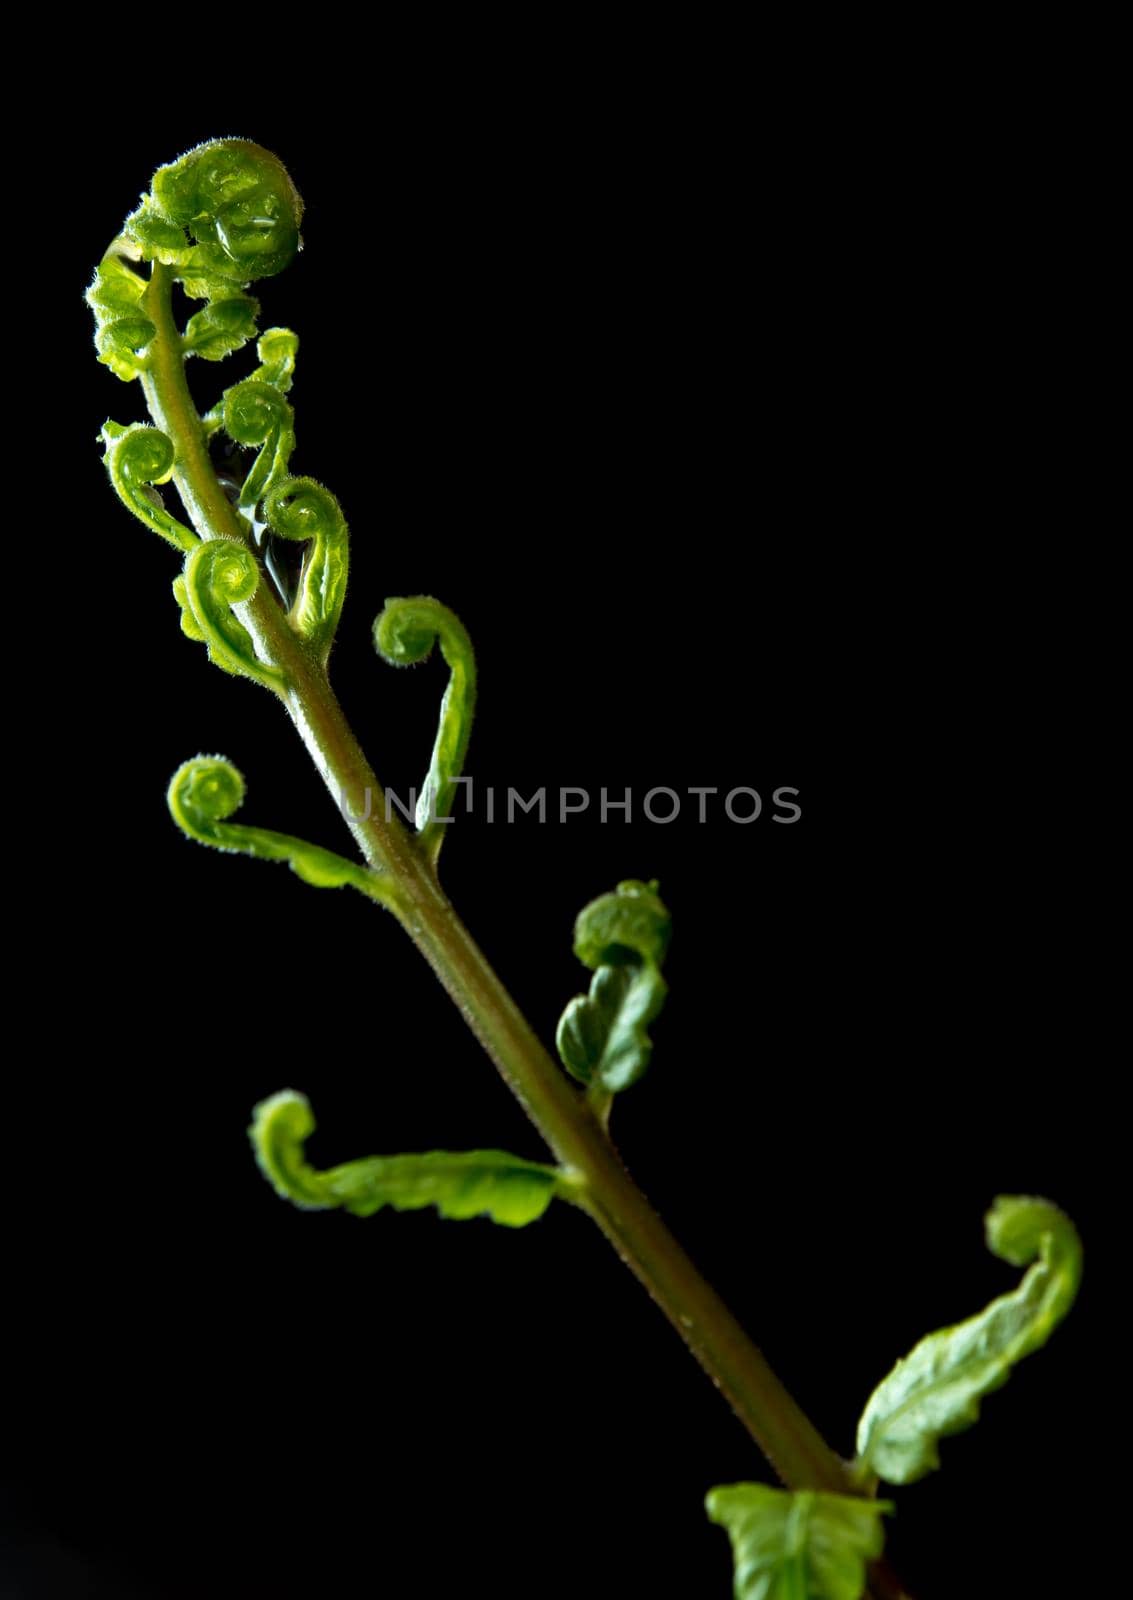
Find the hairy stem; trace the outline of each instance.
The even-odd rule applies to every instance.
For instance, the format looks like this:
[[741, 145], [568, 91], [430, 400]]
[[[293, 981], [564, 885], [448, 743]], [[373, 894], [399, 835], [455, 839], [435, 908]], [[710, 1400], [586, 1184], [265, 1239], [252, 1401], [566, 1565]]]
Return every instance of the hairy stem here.
[[[448, 901], [426, 856], [395, 814], [387, 817], [384, 794], [341, 709], [320, 662], [287, 622], [267, 582], [239, 611], [262, 657], [287, 675], [286, 707], [369, 865], [392, 876], [405, 897], [404, 925], [576, 1187], [576, 1197], [656, 1301], [788, 1486], [855, 1493], [846, 1464], [832, 1451], [629, 1176], [587, 1102], [540, 1042]], [[188, 390], [171, 303], [172, 273], [156, 263], [146, 293], [146, 313], [158, 329], [143, 382], [153, 420], [175, 443], [174, 481], [199, 537], [248, 541], [248, 524], [233, 507], [213, 472], [202, 426]], [[904, 1594], [898, 1586], [877, 1589], [878, 1598]]]

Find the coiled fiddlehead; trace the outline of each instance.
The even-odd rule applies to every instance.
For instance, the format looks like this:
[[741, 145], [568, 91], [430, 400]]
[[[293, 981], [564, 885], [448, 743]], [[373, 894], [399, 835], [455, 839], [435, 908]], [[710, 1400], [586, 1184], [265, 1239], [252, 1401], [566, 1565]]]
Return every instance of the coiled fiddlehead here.
[[150, 191], [124, 223], [121, 239], [141, 259], [173, 267], [192, 297], [219, 300], [233, 296], [246, 283], [276, 275], [290, 263], [299, 248], [302, 202], [283, 164], [272, 153], [248, 140], [224, 139], [203, 143], [155, 172]]
[[325, 662], [339, 623], [348, 575], [348, 529], [336, 497], [312, 477], [284, 478], [269, 489], [264, 502], [264, 518], [274, 533], [288, 540], [309, 542], [289, 620]]
[[671, 916], [657, 895], [657, 884], [628, 880], [584, 908], [575, 922], [574, 954], [595, 973], [587, 996], [576, 996], [565, 1009], [555, 1037], [559, 1055], [568, 1071], [591, 1090], [591, 1102], [604, 1118], [609, 1109], [609, 1097], [638, 1081], [648, 1066], [653, 1046], [646, 1029], [660, 1011], [668, 989], [659, 969], [666, 953], [671, 929]]
[[257, 302], [242, 291], [249, 282], [275, 275], [288, 265], [299, 248], [302, 202], [282, 163], [270, 152], [247, 140], [227, 139], [204, 143], [155, 173], [150, 192], [130, 216], [104, 258], [86, 295], [97, 322], [96, 341], [99, 357], [124, 381], [146, 373], [156, 326], [145, 305], [147, 281], [132, 270], [130, 262], [155, 262], [170, 270], [191, 298], [206, 300], [206, 306], [190, 318], [181, 341], [181, 353], [218, 361], [256, 335]]
[[468, 749], [476, 698], [476, 664], [471, 640], [462, 623], [450, 609], [429, 596], [388, 599], [374, 624], [374, 647], [388, 663], [403, 666], [425, 661], [437, 641], [451, 674], [441, 704], [437, 732], [429, 768], [416, 807], [416, 824], [423, 845], [435, 863], [443, 840], [445, 822]]
[[[297, 335], [285, 328], [272, 328], [261, 335], [257, 343], [257, 352], [261, 363], [245, 382], [269, 385], [281, 395], [286, 395], [292, 385], [299, 341]], [[225, 403], [231, 391], [226, 391], [219, 402], [201, 418], [206, 434], [210, 436], [225, 424]]]
[[300, 247], [301, 200], [283, 163], [263, 147], [243, 139], [222, 139], [203, 143], [154, 173], [151, 193], [126, 222], [126, 232], [155, 257], [177, 261], [190, 278], [209, 277], [240, 284], [276, 275], [289, 264]]
[[[230, 608], [256, 596], [259, 570], [254, 557], [232, 554], [233, 524], [204, 508], [221, 500], [217, 485], [194, 488], [188, 505], [196, 533], [168, 514], [154, 485], [168, 480], [179, 458], [184, 473], [200, 472], [200, 443], [190, 424], [183, 438], [167, 418], [185, 418], [185, 388], [171, 401], [169, 361], [194, 355], [217, 361], [256, 336], [257, 301], [245, 292], [248, 283], [281, 272], [300, 246], [301, 202], [283, 165], [268, 151], [246, 140], [224, 139], [201, 145], [156, 172], [151, 187], [100, 264], [86, 297], [96, 316], [99, 356], [123, 379], [142, 377], [151, 410], [180, 442], [151, 427], [106, 425], [107, 464], [119, 495], [139, 518], [192, 559], [174, 585], [185, 633], [207, 643], [214, 663], [282, 691], [286, 682], [282, 670], [257, 658], [248, 630]], [[199, 423], [207, 438], [223, 427], [237, 446], [257, 451], [237, 496], [236, 509], [250, 528], [249, 551], [266, 523], [279, 538], [309, 543], [288, 620], [324, 668], [342, 609], [348, 570], [348, 529], [336, 498], [313, 479], [288, 477], [295, 440], [294, 414], [286, 397], [294, 375], [298, 338], [287, 328], [271, 328], [257, 340], [260, 365], [249, 378], [231, 387]], [[182, 335], [172, 326], [170, 280], [207, 304], [190, 318]], [[222, 537], [224, 552], [199, 555], [196, 546]], [[153, 267], [148, 280], [134, 267], [145, 262]]]
[[183, 605], [187, 601], [199, 635], [182, 623], [183, 631], [206, 642], [210, 660], [226, 672], [247, 677], [283, 695], [288, 684], [284, 673], [258, 659], [251, 635], [232, 610], [233, 605], [252, 599], [259, 584], [259, 569], [255, 556], [243, 546], [225, 540], [203, 542], [188, 558], [182, 577], [183, 589], [175, 583], [174, 592]]
[[102, 435], [106, 445], [105, 457], [111, 481], [120, 499], [138, 519], [176, 548], [184, 552], [194, 551], [200, 542], [195, 533], [167, 511], [155, 485], [167, 482], [172, 476], [175, 458], [174, 445], [166, 434], [151, 426], [140, 424], [125, 428], [108, 421], [104, 426]]
[[245, 797], [245, 782], [237, 768], [221, 757], [200, 756], [184, 763], [172, 779], [166, 797], [175, 822], [189, 838], [223, 851], [249, 855], [260, 859], [286, 861], [304, 882], [323, 889], [349, 886], [393, 910], [399, 910], [400, 898], [394, 885], [379, 874], [323, 848], [287, 834], [230, 822]]
[[223, 427], [235, 443], [248, 447], [260, 447], [259, 452], [247, 475], [238, 497], [237, 508], [251, 520], [259, 503], [271, 486], [286, 475], [290, 456], [295, 446], [294, 416], [292, 408], [277, 388], [270, 383], [250, 379], [226, 391], [223, 401]]

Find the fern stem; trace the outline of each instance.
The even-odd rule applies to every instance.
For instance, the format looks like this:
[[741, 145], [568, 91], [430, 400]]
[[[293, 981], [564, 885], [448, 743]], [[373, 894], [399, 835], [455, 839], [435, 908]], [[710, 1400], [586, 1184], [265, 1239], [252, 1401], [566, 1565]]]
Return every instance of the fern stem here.
[[[406, 899], [405, 927], [550, 1148], [573, 1179], [576, 1197], [652, 1296], [788, 1486], [855, 1493], [846, 1464], [833, 1452], [629, 1176], [602, 1127], [579, 1092], [542, 1045], [448, 901], [424, 852], [394, 813], [387, 818], [384, 795], [315, 655], [287, 623], [269, 583], [239, 610], [262, 658], [282, 671], [288, 680], [287, 710], [370, 867], [392, 875]], [[158, 328], [143, 386], [154, 423], [172, 438], [176, 451], [174, 481], [200, 538], [248, 541], [248, 525], [228, 500], [211, 465], [205, 435], [189, 392], [171, 302], [172, 272], [156, 263], [146, 293], [146, 314]], [[877, 1588], [878, 1600], [905, 1594], [897, 1585]]]

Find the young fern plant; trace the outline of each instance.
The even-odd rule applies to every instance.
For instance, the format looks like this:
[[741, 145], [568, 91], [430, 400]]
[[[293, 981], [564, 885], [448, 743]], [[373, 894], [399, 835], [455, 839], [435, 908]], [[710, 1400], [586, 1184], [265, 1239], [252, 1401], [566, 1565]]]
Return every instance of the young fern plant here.
[[[939, 1465], [938, 1441], [974, 1423], [982, 1398], [1006, 1381], [1015, 1362], [1040, 1347], [1072, 1305], [1081, 1272], [1081, 1248], [1072, 1223], [1047, 1200], [1001, 1197], [987, 1216], [988, 1246], [1007, 1263], [1028, 1269], [1019, 1285], [969, 1320], [924, 1338], [866, 1401], [853, 1460], [844, 1460], [819, 1434], [625, 1172], [608, 1135], [613, 1099], [645, 1074], [667, 986], [662, 973], [672, 925], [656, 882], [625, 881], [584, 908], [575, 923], [575, 954], [592, 975], [587, 993], [569, 1001], [558, 1028], [556, 1063], [519, 1012], [448, 901], [437, 874], [446, 821], [466, 756], [477, 694], [473, 645], [456, 615], [432, 596], [388, 599], [373, 627], [376, 652], [394, 666], [421, 662], [438, 646], [450, 673], [412, 832], [393, 812], [332, 691], [327, 668], [348, 585], [349, 528], [334, 494], [314, 478], [290, 474], [297, 439], [290, 397], [299, 340], [284, 327], [258, 333], [259, 306], [249, 286], [284, 270], [300, 246], [301, 201], [281, 161], [252, 142], [228, 138], [202, 144], [160, 170], [99, 265], [89, 291], [99, 357], [123, 383], [139, 382], [151, 420], [103, 424], [105, 459], [112, 486], [130, 512], [177, 551], [182, 566], [172, 585], [182, 630], [223, 670], [266, 688], [285, 708], [357, 841], [357, 861], [278, 830], [234, 820], [245, 798], [242, 775], [226, 758], [200, 755], [182, 764], [167, 790], [171, 816], [189, 838], [215, 848], [286, 863], [309, 886], [356, 889], [390, 912], [424, 955], [544, 1137], [553, 1159], [541, 1164], [493, 1149], [370, 1156], [318, 1171], [303, 1154], [315, 1120], [303, 1094], [285, 1088], [255, 1108], [250, 1132], [257, 1161], [277, 1192], [304, 1209], [342, 1208], [357, 1215], [433, 1206], [446, 1218], [485, 1216], [509, 1228], [534, 1223], [557, 1198], [588, 1214], [635, 1272], [729, 1402], [786, 1487], [750, 1482], [710, 1489], [707, 1514], [731, 1536], [739, 1600], [898, 1600], [909, 1593], [881, 1557], [888, 1500], [878, 1498], [879, 1484], [908, 1485]], [[259, 364], [200, 413], [189, 395], [187, 361], [221, 362], [254, 340]], [[213, 445], [223, 439], [243, 454], [246, 471], [238, 483], [214, 464]], [[274, 539], [302, 547], [296, 583], [278, 577]], [[180, 328], [173, 311], [174, 285], [201, 305]], [[161, 491], [171, 483], [181, 504], [176, 515]]]

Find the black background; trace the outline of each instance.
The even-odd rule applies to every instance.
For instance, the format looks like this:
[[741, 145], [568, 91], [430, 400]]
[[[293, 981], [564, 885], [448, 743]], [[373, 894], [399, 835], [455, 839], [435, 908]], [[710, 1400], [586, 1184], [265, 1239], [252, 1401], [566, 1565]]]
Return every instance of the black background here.
[[[259, 286], [263, 319], [300, 332], [295, 469], [326, 481], [351, 520], [353, 572], [332, 678], [379, 774], [397, 789], [424, 773], [444, 669], [397, 673], [373, 657], [369, 625], [386, 595], [433, 592], [459, 612], [477, 644], [482, 692], [469, 766], [479, 788], [717, 786], [708, 822], [649, 823], [460, 819], [446, 843], [442, 877], [457, 907], [543, 1037], [586, 977], [569, 949], [576, 910], [624, 876], [658, 876], [676, 925], [651, 1075], [615, 1108], [615, 1137], [633, 1172], [832, 1442], [846, 1451], [870, 1387], [924, 1331], [972, 1313], [1017, 1277], [983, 1251], [979, 1219], [996, 1192], [1046, 1193], [1089, 1230], [1103, 1178], [1075, 913], [1074, 850], [1041, 803], [1064, 719], [1062, 647], [1033, 518], [1058, 518], [1048, 443], [1063, 421], [1061, 272], [1037, 193], [1053, 171], [1042, 149], [998, 166], [1008, 134], [983, 157], [925, 129], [911, 152], [866, 110], [811, 148], [803, 114], [778, 142], [753, 135], [740, 105], [600, 125], [580, 103], [556, 129], [480, 110], [443, 126], [428, 100], [405, 123], [245, 109], [235, 96], [220, 115], [140, 116], [88, 165], [74, 202], [58, 396], [79, 542], [57, 574], [74, 622], [46, 699], [66, 737], [43, 761], [54, 804], [52, 919], [29, 936], [30, 964], [59, 977], [19, 1078], [24, 1153], [8, 1248], [18, 1307], [4, 1426], [5, 1596], [252, 1597], [332, 1592], [725, 1596], [728, 1546], [700, 1509], [711, 1484], [769, 1475], [761, 1459], [647, 1298], [583, 1217], [562, 1206], [523, 1232], [412, 1216], [301, 1215], [274, 1197], [252, 1163], [244, 1131], [254, 1101], [287, 1084], [311, 1095], [317, 1165], [371, 1152], [491, 1144], [539, 1157], [539, 1139], [396, 924], [354, 895], [311, 890], [283, 869], [190, 847], [166, 817], [163, 785], [187, 755], [223, 751], [248, 777], [247, 819], [349, 850], [348, 835], [275, 701], [213, 669], [177, 628], [173, 554], [132, 522], [108, 489], [94, 437], [104, 417], [140, 418], [142, 395], [95, 364], [81, 288], [154, 166], [206, 136], [238, 132], [278, 150], [306, 199], [305, 251], [287, 274]], [[943, 1473], [898, 1495], [889, 1548], [917, 1598], [1068, 1593], [1088, 1484], [1081, 1373], [1089, 1357], [1091, 1282], [1049, 1349], [1020, 1369], [972, 1433], [945, 1444]], [[249, 353], [191, 371], [202, 407], [250, 367]], [[729, 823], [720, 798], [742, 784], [765, 797], [757, 823]], [[771, 821], [776, 786], [798, 787], [802, 821]]]

